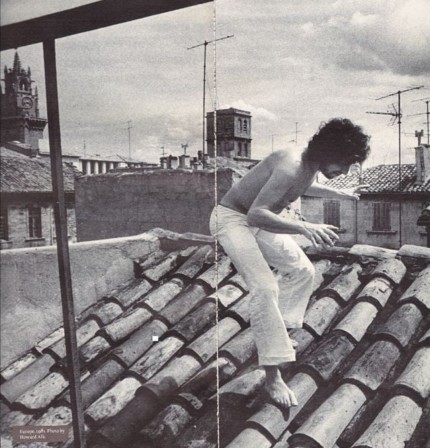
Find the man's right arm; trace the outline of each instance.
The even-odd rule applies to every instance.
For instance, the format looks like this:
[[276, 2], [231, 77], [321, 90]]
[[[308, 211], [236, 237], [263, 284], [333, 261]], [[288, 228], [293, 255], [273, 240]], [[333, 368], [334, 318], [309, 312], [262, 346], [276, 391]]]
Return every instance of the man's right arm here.
[[249, 225], [254, 226], [273, 233], [290, 234], [302, 234], [310, 240], [315, 245], [332, 246], [339, 236], [335, 233], [336, 227], [324, 224], [315, 224], [282, 217], [273, 212], [284, 206], [285, 198], [295, 179], [288, 170], [283, 168], [275, 168], [270, 178], [262, 188], [250, 207], [247, 216], [247, 221]]

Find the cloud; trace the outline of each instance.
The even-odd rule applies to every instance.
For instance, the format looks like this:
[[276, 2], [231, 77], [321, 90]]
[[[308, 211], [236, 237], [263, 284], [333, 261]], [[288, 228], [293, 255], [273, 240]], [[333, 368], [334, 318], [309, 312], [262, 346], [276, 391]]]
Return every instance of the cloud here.
[[276, 114], [262, 107], [257, 107], [247, 103], [242, 100], [236, 100], [231, 105], [226, 107], [233, 107], [238, 109], [245, 110], [251, 112], [252, 117], [256, 120], [275, 121], [279, 120]]
[[321, 17], [312, 34], [306, 36], [313, 55], [328, 63], [336, 65], [343, 69], [356, 70], [382, 70], [387, 69], [395, 73], [406, 75], [422, 75], [430, 73], [430, 59], [427, 52], [430, 47], [430, 28], [427, 23], [430, 12], [430, 3], [426, 0], [409, 0], [405, 2], [398, 0], [391, 0], [389, 8], [381, 9], [381, 1], [376, 1], [373, 8], [365, 2], [354, 3], [354, 10], [347, 3], [332, 4], [332, 16], [327, 20]]

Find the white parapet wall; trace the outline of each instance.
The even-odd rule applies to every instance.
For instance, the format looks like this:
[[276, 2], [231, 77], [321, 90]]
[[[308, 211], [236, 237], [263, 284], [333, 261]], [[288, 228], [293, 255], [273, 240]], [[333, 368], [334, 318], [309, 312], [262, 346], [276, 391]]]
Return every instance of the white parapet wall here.
[[[56, 246], [6, 250], [1, 251], [1, 369], [34, 346], [40, 340], [62, 325], [62, 310]], [[146, 233], [136, 236], [69, 244], [75, 313], [78, 314], [116, 287], [134, 276], [134, 259], [146, 256], [160, 247], [160, 241], [154, 234]]]

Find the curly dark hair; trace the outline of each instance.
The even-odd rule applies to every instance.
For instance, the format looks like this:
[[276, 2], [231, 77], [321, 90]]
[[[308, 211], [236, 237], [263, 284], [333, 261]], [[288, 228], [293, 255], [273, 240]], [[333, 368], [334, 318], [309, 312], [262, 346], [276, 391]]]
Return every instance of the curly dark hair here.
[[334, 118], [327, 122], [321, 124], [317, 133], [309, 141], [306, 153], [311, 160], [318, 161], [325, 161], [330, 163], [339, 162], [351, 164], [364, 162], [370, 153], [370, 148], [369, 144], [370, 136], [366, 135], [361, 127], [353, 124], [349, 119], [339, 118]]

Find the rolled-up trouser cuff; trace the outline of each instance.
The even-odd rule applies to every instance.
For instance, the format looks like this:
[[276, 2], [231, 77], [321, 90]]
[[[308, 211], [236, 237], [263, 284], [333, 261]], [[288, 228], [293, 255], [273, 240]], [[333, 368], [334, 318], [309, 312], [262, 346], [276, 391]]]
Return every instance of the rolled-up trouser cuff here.
[[270, 366], [279, 365], [288, 362], [292, 362], [296, 361], [296, 354], [295, 350], [290, 350], [286, 351], [284, 356], [272, 357], [259, 356], [259, 365], [262, 366]]

